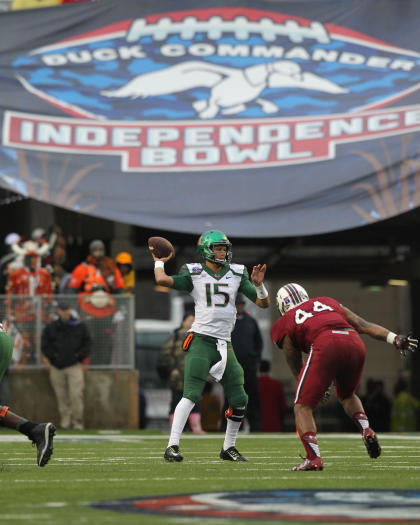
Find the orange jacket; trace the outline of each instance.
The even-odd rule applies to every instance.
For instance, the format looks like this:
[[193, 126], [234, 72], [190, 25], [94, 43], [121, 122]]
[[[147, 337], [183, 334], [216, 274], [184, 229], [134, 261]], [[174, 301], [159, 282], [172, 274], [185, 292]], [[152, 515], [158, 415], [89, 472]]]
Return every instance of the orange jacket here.
[[121, 292], [124, 288], [124, 282], [120, 270], [115, 266], [113, 273], [112, 273], [105, 278], [102, 274], [99, 268], [92, 264], [84, 262], [75, 267], [72, 273], [69, 283], [69, 288], [82, 292], [91, 292], [94, 287], [101, 286], [109, 293]]

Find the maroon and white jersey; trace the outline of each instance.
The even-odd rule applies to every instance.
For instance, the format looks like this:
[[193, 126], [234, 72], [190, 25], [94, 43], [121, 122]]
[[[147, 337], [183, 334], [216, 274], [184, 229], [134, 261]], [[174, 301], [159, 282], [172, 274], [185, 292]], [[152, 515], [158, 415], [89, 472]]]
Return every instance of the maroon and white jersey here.
[[275, 322], [272, 326], [270, 335], [273, 342], [280, 347], [285, 336], [289, 336], [294, 347], [306, 353], [310, 351], [311, 346], [319, 334], [326, 330], [343, 330], [354, 329], [346, 319], [344, 312], [339, 302], [332, 298], [328, 297], [316, 297], [308, 300], [288, 311]]

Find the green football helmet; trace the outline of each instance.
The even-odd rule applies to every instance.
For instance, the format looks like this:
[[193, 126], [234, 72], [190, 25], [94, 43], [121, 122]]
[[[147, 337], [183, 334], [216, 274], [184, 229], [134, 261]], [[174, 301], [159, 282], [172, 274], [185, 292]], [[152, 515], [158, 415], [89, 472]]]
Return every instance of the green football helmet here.
[[[200, 237], [198, 241], [197, 247], [199, 255], [204, 259], [209, 261], [215, 263], [222, 265], [229, 264], [232, 259], [232, 245], [227, 237], [223, 232], [216, 230], [211, 230], [203, 233]], [[226, 255], [224, 260], [217, 259], [212, 247], [216, 246], [221, 246], [219, 245], [226, 246]]]

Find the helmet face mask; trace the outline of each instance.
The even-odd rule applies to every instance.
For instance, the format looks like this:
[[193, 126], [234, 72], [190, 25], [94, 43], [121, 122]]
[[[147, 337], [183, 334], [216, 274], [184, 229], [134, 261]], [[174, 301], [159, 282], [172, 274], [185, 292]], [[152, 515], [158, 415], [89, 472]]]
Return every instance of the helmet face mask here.
[[298, 284], [294, 283], [289, 283], [280, 288], [277, 293], [276, 298], [277, 305], [281, 315], [283, 315], [288, 311], [294, 308], [300, 304], [308, 300], [309, 296], [305, 289]]
[[[204, 232], [199, 238], [197, 246], [198, 252], [203, 259], [223, 266], [230, 263], [232, 259], [232, 245], [227, 237], [223, 232], [216, 230], [210, 230], [212, 231]], [[214, 249], [217, 246], [226, 246], [226, 251], [224, 259], [219, 259]]]

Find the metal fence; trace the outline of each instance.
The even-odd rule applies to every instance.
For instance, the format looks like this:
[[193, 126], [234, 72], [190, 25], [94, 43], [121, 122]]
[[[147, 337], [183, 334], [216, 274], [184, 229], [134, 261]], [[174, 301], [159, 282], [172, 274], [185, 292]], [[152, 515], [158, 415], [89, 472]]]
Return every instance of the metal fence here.
[[14, 341], [14, 345], [11, 368], [39, 368], [47, 364], [41, 350], [41, 338], [43, 330], [46, 324], [58, 318], [57, 306], [60, 301], [68, 302], [73, 314], [85, 323], [92, 337], [92, 344], [89, 368], [106, 369], [121, 369], [134, 368], [134, 297], [124, 295], [115, 295], [97, 296], [80, 294], [78, 295], [46, 295], [42, 296], [12, 295], [8, 296], [0, 295], [0, 320], [4, 321], [8, 327], [8, 332]]

